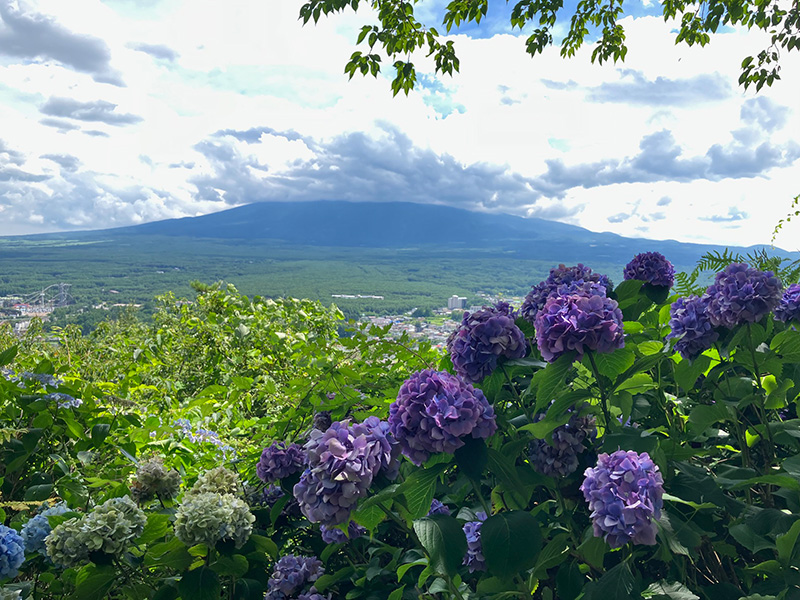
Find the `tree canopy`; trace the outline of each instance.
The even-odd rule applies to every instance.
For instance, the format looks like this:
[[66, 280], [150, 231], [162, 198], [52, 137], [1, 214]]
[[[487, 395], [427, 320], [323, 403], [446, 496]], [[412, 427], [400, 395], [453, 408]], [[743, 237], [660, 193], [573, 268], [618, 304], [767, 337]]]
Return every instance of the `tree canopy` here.
[[[356, 42], [357, 46], [366, 46], [366, 51], [355, 50], [346, 64], [345, 71], [352, 78], [356, 73], [377, 76], [385, 59], [391, 61], [396, 73], [391, 85], [394, 96], [401, 91], [408, 94], [416, 82], [416, 69], [411, 54], [421, 50], [434, 60], [436, 73], [451, 75], [460, 68], [453, 40], [445, 40], [433, 24], [418, 19], [415, 9], [423, 0], [310, 0], [301, 7], [300, 17], [304, 23], [316, 22], [323, 16], [369, 4], [377, 17], [378, 25], [362, 25]], [[744, 57], [738, 82], [746, 88], [754, 84], [758, 91], [765, 85], [770, 86], [780, 78], [780, 53], [800, 49], [800, 0], [701, 0], [697, 3], [686, 0], [662, 0], [663, 19], [680, 21], [675, 43], [705, 46], [722, 25], [761, 29], [770, 35], [770, 44], [755, 56]], [[625, 30], [619, 22], [626, 15], [622, 0], [579, 0], [571, 16], [561, 0], [517, 0], [510, 13], [511, 27], [530, 33], [525, 44], [528, 54], [535, 56], [554, 43], [554, 26], [569, 20], [569, 30], [560, 42], [560, 54], [565, 57], [572, 57], [582, 45], [596, 38], [591, 57], [592, 62], [623, 61], [627, 53]], [[464, 23], [479, 23], [487, 14], [490, 0], [450, 0], [440, 21], [446, 33]]]

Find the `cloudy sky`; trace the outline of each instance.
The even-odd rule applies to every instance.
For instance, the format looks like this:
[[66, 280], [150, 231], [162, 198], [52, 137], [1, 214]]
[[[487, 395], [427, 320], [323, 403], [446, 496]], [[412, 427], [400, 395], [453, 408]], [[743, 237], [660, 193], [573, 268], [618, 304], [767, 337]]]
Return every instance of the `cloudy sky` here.
[[[781, 82], [757, 94], [737, 86], [740, 60], [765, 46], [762, 34], [729, 29], [702, 49], [674, 45], [674, 23], [664, 23], [655, 0], [631, 0], [625, 24], [629, 49], [625, 64], [597, 66], [589, 62], [590, 47], [567, 61], [554, 48], [533, 60], [523, 51], [527, 32], [511, 31], [502, 11], [453, 35], [463, 68], [453, 77], [436, 77], [426, 61], [418, 63], [418, 90], [392, 99], [388, 76], [348, 81], [343, 72], [360, 26], [371, 19], [370, 12], [339, 15], [302, 28], [298, 18], [300, 0], [0, 0], [0, 235], [101, 228], [203, 214], [261, 200], [402, 200], [542, 217], [629, 236], [736, 244], [769, 243], [772, 228], [800, 191], [800, 51], [784, 57]], [[446, 1], [424, 0], [417, 10], [438, 26]], [[799, 223], [788, 225], [776, 244], [795, 251]]]

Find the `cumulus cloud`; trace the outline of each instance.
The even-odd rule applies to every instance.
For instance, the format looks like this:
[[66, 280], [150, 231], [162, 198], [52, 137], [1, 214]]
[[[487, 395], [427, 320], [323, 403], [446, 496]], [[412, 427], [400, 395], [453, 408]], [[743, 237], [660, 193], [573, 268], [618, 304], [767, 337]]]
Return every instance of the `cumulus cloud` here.
[[64, 170], [70, 172], [77, 171], [82, 162], [75, 156], [63, 154], [44, 154], [39, 157], [45, 159], [47, 159], [56, 163]]
[[778, 104], [766, 97], [760, 96], [759, 97], [747, 100], [742, 106], [740, 113], [741, 120], [746, 123], [751, 124], [756, 124], [768, 132], [772, 132], [785, 126], [790, 112], [789, 108]]
[[46, 115], [89, 122], [102, 122], [110, 125], [121, 126], [142, 122], [142, 117], [133, 114], [116, 112], [117, 105], [107, 101], [101, 100], [90, 102], [81, 102], [75, 99], [59, 97], [52, 97], [40, 108], [40, 112]]
[[93, 36], [77, 34], [67, 29], [50, 17], [29, 9], [15, 7], [15, 3], [10, 0], [0, 0], [0, 54], [22, 59], [54, 60], [76, 71], [89, 74], [96, 81], [121, 86], [125, 85], [119, 73], [110, 66], [111, 53], [107, 44], [101, 39]]
[[717, 102], [731, 97], [731, 87], [727, 80], [718, 73], [697, 75], [689, 78], [673, 79], [660, 76], [653, 80], [648, 79], [641, 71], [626, 69], [621, 71], [622, 81], [616, 82], [605, 82], [588, 90], [586, 98], [593, 102], [634, 104], [652, 106], [691, 106], [703, 102]]
[[131, 49], [143, 52], [157, 59], [166, 60], [170, 62], [177, 60], [180, 56], [178, 52], [166, 45], [162, 44], [136, 43], [128, 44]]

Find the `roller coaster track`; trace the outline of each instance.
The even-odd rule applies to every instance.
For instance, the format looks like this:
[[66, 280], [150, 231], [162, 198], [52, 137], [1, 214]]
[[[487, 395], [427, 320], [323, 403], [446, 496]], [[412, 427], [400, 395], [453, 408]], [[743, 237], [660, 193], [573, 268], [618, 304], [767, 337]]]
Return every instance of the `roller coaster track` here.
[[23, 302], [33, 307], [54, 308], [63, 307], [75, 302], [70, 293], [71, 284], [65, 283], [57, 283], [44, 288], [40, 291], [22, 296]]

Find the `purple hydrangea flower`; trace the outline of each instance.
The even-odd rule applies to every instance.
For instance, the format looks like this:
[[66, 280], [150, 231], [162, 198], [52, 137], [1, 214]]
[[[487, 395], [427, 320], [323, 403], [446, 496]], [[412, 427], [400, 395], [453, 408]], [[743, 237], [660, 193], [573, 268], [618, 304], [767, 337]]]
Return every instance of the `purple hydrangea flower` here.
[[278, 485], [272, 484], [266, 487], [263, 491], [262, 496], [262, 501], [264, 505], [268, 506], [272, 506], [281, 498], [285, 495], [282, 489]]
[[[332, 425], [331, 411], [319, 411], [314, 414], [313, 421], [313, 428], [324, 432], [326, 430]], [[331, 399], [335, 398], [335, 393], [331, 393], [326, 395]]]
[[663, 480], [658, 468], [647, 453], [639, 454], [633, 451], [619, 450], [610, 455], [604, 453], [599, 455], [596, 467], [587, 469], [581, 489], [592, 513], [594, 535], [605, 539], [611, 548], [618, 548], [631, 541], [635, 544], [655, 545], [657, 528], [655, 521], [660, 519], [663, 502]]
[[264, 449], [257, 465], [257, 475], [263, 482], [270, 483], [288, 477], [304, 470], [307, 460], [306, 454], [302, 447], [294, 443], [288, 446], [283, 442], [277, 442]]
[[312, 430], [305, 448], [308, 454], [308, 467], [292, 490], [304, 515], [312, 522], [318, 522], [330, 527], [346, 522], [358, 499], [366, 495], [374, 477], [382, 470], [391, 478], [396, 476], [399, 468], [398, 461], [400, 449], [387, 424], [374, 416], [367, 418], [364, 422], [351, 425], [349, 420], [334, 422], [327, 431]]
[[467, 552], [463, 559], [462, 564], [466, 565], [470, 572], [481, 571], [486, 571], [486, 567], [485, 558], [482, 552], [482, 548], [480, 531], [483, 523], [487, 518], [486, 512], [477, 512], [476, 516], [478, 520], [465, 523], [463, 528], [467, 541]]
[[570, 295], [550, 298], [536, 317], [535, 325], [538, 348], [546, 361], [553, 362], [565, 352], [576, 351], [579, 360], [588, 349], [603, 353], [609, 353], [624, 346], [623, 317], [616, 301], [602, 296], [587, 296]]
[[457, 373], [467, 381], [473, 383], [480, 382], [494, 371], [501, 356], [511, 359], [524, 357], [527, 352], [527, 346], [524, 334], [515, 324], [513, 310], [508, 303], [499, 302], [494, 306], [490, 306], [471, 313], [465, 313], [461, 325], [448, 340], [448, 350]]
[[745, 263], [735, 263], [728, 266], [716, 276], [715, 283], [706, 289], [706, 295], [710, 298], [707, 309], [710, 321], [715, 327], [720, 325], [731, 328], [745, 322], [757, 322], [780, 304], [782, 292], [782, 284], [772, 271], [762, 271], [750, 267]]
[[533, 287], [524, 300], [519, 312], [521, 317], [533, 325], [539, 311], [543, 309], [548, 299], [552, 297], [568, 295], [596, 295], [607, 296], [607, 290], [612, 289], [613, 285], [606, 275], [595, 273], [589, 268], [581, 264], [570, 268], [562, 264], [551, 270], [549, 276], [543, 281]]
[[778, 305], [773, 311], [775, 319], [784, 322], [793, 321], [800, 321], [800, 284], [791, 284], [784, 292]]
[[416, 373], [406, 380], [399, 391], [397, 399], [391, 405], [389, 411], [389, 422], [392, 432], [402, 448], [403, 453], [420, 466], [433, 454], [442, 452], [451, 453], [465, 444], [461, 437], [470, 435], [477, 439], [486, 439], [496, 431], [495, 413], [482, 391], [450, 373], [427, 369]]
[[271, 576], [268, 582], [268, 590], [264, 600], [285, 600], [293, 597], [304, 589], [306, 584], [315, 581], [325, 573], [320, 560], [315, 557], [303, 557], [290, 554], [281, 557], [275, 565]]
[[[552, 433], [552, 445], [543, 439], [536, 440], [530, 444], [530, 460], [535, 469], [543, 475], [555, 477], [565, 477], [573, 473], [578, 467], [578, 454], [584, 451], [583, 441], [588, 438], [593, 439], [597, 434], [595, 417], [589, 415], [584, 417], [574, 412], [570, 418], [569, 422], [556, 428]], [[545, 417], [544, 412], [535, 419], [539, 421]]]
[[300, 594], [296, 600], [330, 600], [330, 595], [326, 597], [322, 595], [315, 591], [309, 591], [309, 593]]
[[451, 511], [446, 505], [437, 499], [433, 498], [430, 509], [429, 508], [428, 516], [436, 514], [441, 514], [450, 515]]
[[366, 529], [355, 522], [351, 520], [348, 525], [348, 530], [346, 534], [342, 529], [335, 527], [327, 527], [325, 524], [320, 527], [321, 536], [324, 542], [328, 544], [341, 543], [345, 543], [350, 540], [359, 538], [365, 535], [367, 531]]
[[686, 298], [680, 298], [673, 303], [670, 308], [671, 317], [669, 324], [671, 332], [666, 339], [677, 339], [674, 347], [684, 359], [693, 360], [705, 351], [711, 348], [714, 342], [718, 339], [719, 335], [714, 329], [707, 312], [708, 303], [711, 299], [707, 296], [700, 297], [692, 295]]
[[675, 271], [673, 266], [669, 260], [661, 254], [657, 252], [644, 252], [636, 255], [624, 268], [624, 280], [640, 280], [655, 286], [672, 287], [674, 281]]

